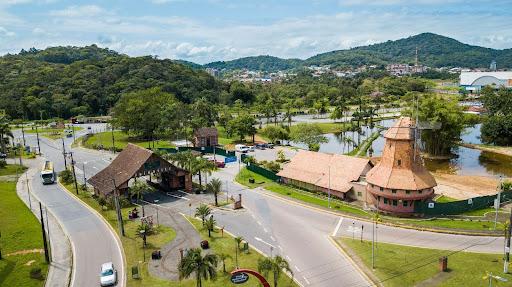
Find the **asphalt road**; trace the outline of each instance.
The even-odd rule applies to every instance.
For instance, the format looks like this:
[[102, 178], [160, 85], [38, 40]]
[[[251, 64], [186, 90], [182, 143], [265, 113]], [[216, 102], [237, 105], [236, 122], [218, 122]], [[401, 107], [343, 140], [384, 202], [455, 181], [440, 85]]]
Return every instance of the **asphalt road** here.
[[[99, 276], [101, 264], [112, 261], [118, 270], [118, 286], [125, 286], [125, 275], [121, 250], [111, 230], [104, 221], [70, 195], [56, 184], [50, 185], [43, 185], [39, 177], [34, 177], [31, 182], [32, 190], [53, 213], [68, 235], [72, 246], [74, 267], [71, 281], [73, 286], [99, 286]], [[62, 142], [57, 142], [41, 137], [40, 139], [41, 151], [44, 157], [54, 162], [56, 173], [64, 169], [62, 150]], [[97, 155], [93, 153], [89, 154], [79, 149], [75, 151], [75, 157], [97, 159]], [[27, 145], [37, 146], [36, 136], [32, 134], [25, 134]], [[64, 140], [68, 152], [73, 138]], [[15, 138], [21, 137], [21, 131], [15, 131]]]
[[[280, 254], [288, 260], [294, 272], [294, 277], [304, 286], [372, 286], [340, 252], [329, 241], [328, 236], [352, 236], [357, 239], [362, 235], [364, 239], [371, 239], [372, 225], [366, 222], [346, 218], [305, 207], [269, 196], [267, 192], [260, 190], [249, 190], [232, 182], [239, 168], [237, 163], [232, 163], [212, 176], [224, 181], [230, 195], [242, 194], [245, 209], [241, 211], [215, 210], [215, 217], [219, 226], [225, 226], [226, 230], [243, 237], [252, 245], [267, 254]], [[384, 242], [457, 251], [468, 251], [501, 253], [503, 249], [503, 238], [452, 235], [418, 231], [379, 225], [377, 232], [377, 242]], [[81, 169], [85, 169], [88, 178], [109, 164], [112, 155], [95, 151], [89, 152], [82, 149], [75, 149], [74, 157], [78, 168], [78, 177], [84, 176]], [[187, 214], [191, 213], [203, 195], [187, 195], [182, 198], [173, 198], [167, 203], [161, 203]], [[63, 161], [58, 146], [55, 145], [47, 150], [58, 163]]]

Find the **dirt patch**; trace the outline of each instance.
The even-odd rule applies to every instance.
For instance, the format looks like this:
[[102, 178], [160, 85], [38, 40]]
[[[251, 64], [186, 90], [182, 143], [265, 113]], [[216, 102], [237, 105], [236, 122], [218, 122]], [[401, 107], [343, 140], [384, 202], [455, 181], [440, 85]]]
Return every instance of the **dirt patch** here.
[[437, 194], [442, 194], [449, 197], [461, 200], [479, 196], [496, 194], [497, 190], [498, 180], [493, 178], [481, 176], [472, 176], [456, 175], [441, 173], [433, 173], [438, 185], [435, 189]]
[[23, 265], [27, 266], [30, 266], [37, 261], [33, 260], [31, 260], [29, 261]]
[[24, 250], [18, 251], [11, 253], [10, 253], [5, 256], [9, 256], [22, 255], [32, 253], [44, 253], [44, 250], [42, 249], [32, 249], [28, 250]]

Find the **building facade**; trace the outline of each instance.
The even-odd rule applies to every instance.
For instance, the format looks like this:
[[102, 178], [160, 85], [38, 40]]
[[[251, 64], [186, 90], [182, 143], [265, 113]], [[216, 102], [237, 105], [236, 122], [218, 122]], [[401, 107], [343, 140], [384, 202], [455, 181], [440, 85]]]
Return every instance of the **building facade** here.
[[499, 71], [497, 72], [461, 72], [460, 79], [460, 87], [465, 89], [466, 91], [474, 93], [478, 93], [484, 86], [491, 86], [497, 88], [504, 87], [508, 88], [512, 88], [512, 71]]
[[218, 145], [218, 132], [216, 128], [214, 127], [209, 127], [207, 128], [200, 128], [195, 130], [194, 133], [194, 146], [197, 147], [213, 147]]
[[384, 135], [386, 141], [381, 160], [368, 172], [366, 177], [367, 185], [367, 192], [371, 199], [374, 206], [379, 210], [390, 213], [399, 214], [409, 214], [414, 213], [414, 206], [416, 202], [430, 200], [434, 195], [434, 188], [437, 184], [434, 178], [423, 165], [419, 150], [415, 142], [413, 122], [409, 117], [402, 117]]

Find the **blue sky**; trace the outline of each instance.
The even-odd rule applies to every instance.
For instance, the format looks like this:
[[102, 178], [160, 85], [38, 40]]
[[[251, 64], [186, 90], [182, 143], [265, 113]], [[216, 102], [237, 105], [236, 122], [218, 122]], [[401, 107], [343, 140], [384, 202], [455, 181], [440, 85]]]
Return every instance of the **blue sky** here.
[[107, 0], [85, 1], [43, 0], [0, 0], [0, 54], [17, 52], [23, 48], [35, 47], [41, 49], [50, 46], [95, 44], [134, 56], [143, 55], [157, 55], [162, 58], [184, 59], [200, 63], [257, 55], [272, 55], [287, 58], [305, 58], [324, 52], [402, 38], [424, 32], [431, 32], [449, 36], [466, 43], [499, 49], [512, 48], [512, 1], [496, 0], [461, 1], [457, 0], [237, 0]]

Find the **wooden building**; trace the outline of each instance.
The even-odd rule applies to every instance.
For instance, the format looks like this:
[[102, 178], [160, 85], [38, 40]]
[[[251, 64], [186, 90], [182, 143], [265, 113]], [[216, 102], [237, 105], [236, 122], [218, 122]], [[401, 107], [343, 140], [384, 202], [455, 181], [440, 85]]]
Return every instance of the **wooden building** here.
[[138, 146], [133, 144], [128, 144], [128, 146], [113, 160], [111, 164], [86, 181], [94, 187], [94, 192], [98, 195], [105, 196], [109, 196], [116, 190], [121, 194], [125, 194], [130, 186], [130, 180], [149, 175], [160, 175], [160, 184], [163, 189], [180, 189], [188, 192], [192, 192], [192, 178], [189, 172], [175, 166], [150, 150]]
[[194, 146], [197, 147], [214, 147], [218, 145], [218, 132], [216, 128], [214, 127], [203, 127], [205, 128], [200, 128], [195, 130], [194, 133]]

